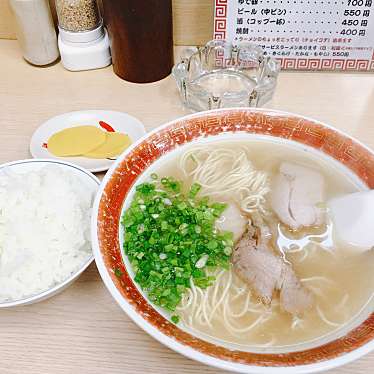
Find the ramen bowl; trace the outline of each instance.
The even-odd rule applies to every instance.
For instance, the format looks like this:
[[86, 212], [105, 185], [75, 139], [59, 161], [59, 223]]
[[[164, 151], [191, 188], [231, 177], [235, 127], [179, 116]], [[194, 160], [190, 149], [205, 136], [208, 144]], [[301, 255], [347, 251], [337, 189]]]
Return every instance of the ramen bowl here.
[[356, 316], [337, 330], [320, 338], [293, 346], [244, 348], [204, 336], [179, 324], [172, 323], [168, 315], [149, 301], [146, 295], [133, 280], [133, 273], [128, 261], [122, 252], [122, 240], [123, 234], [120, 222], [124, 210], [128, 205], [136, 185], [155, 165], [165, 159], [178, 149], [191, 143], [206, 142], [223, 139], [255, 139], [260, 142], [264, 139], [300, 148], [305, 151], [315, 153], [349, 173], [365, 188], [374, 188], [374, 153], [358, 141], [327, 125], [299, 115], [275, 111], [237, 108], [218, 110], [198, 113], [175, 120], [156, 129], [141, 139], [122, 154], [105, 176], [95, 200], [92, 222], [92, 244], [97, 266], [104, 282], [112, 296], [133, 321], [149, 334], [168, 347], [190, 358], [218, 368], [244, 373], [302, 373], [317, 372], [339, 366], [358, 358], [374, 349], [374, 325], [373, 300], [366, 304]]

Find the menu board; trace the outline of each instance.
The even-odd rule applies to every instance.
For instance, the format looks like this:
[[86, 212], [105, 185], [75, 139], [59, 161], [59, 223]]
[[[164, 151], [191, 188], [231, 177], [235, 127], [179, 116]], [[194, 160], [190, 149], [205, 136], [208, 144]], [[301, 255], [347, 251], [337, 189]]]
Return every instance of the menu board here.
[[237, 43], [241, 41], [248, 41], [262, 46], [266, 54], [280, 60], [282, 67], [286, 69], [337, 70], [374, 70], [374, 0], [215, 0], [214, 39], [225, 39]]

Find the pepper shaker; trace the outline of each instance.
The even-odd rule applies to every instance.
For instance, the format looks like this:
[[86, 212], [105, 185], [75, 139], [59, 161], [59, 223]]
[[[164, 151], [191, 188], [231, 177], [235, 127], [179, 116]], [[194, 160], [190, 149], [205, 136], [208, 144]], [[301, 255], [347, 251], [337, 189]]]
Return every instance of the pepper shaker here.
[[96, 0], [56, 0], [56, 9], [59, 26], [59, 30], [58, 45], [60, 50], [62, 63], [65, 68], [72, 71], [87, 70], [101, 68], [110, 65], [111, 59], [108, 34], [104, 27], [101, 15]]

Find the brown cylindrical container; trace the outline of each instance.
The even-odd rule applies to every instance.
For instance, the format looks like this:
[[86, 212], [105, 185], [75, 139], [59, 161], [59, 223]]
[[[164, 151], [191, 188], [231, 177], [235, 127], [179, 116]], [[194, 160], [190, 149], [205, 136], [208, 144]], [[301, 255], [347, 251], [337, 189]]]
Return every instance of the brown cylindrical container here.
[[108, 30], [111, 43], [112, 60], [114, 72], [120, 77], [128, 81], [139, 83], [153, 82], [161, 79], [170, 74], [173, 63], [172, 0], [103, 0], [104, 20]]

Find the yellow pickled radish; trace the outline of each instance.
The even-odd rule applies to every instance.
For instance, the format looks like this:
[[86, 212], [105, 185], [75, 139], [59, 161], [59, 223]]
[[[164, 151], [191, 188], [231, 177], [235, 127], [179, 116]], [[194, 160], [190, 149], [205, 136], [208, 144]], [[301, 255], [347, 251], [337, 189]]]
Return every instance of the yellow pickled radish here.
[[108, 158], [115, 157], [122, 153], [126, 148], [130, 146], [132, 142], [130, 138], [127, 134], [118, 133], [114, 132], [107, 132], [106, 135], [106, 141], [98, 147], [92, 151], [88, 152], [83, 155], [84, 157], [93, 158]]
[[48, 149], [53, 155], [61, 157], [74, 156], [80, 156], [97, 148], [106, 142], [106, 133], [94, 126], [78, 126], [67, 128], [56, 133], [51, 136], [48, 141]]

